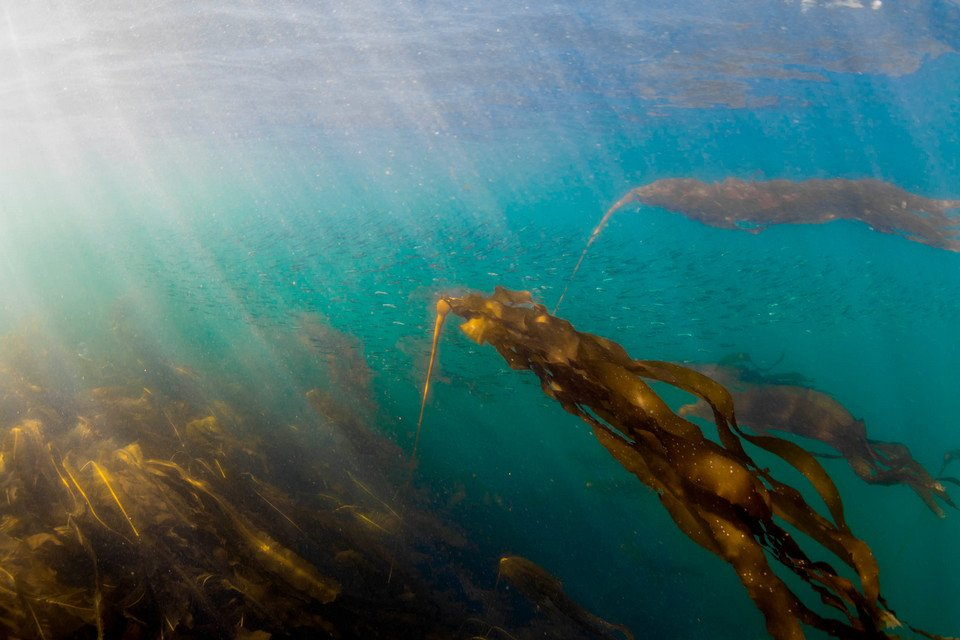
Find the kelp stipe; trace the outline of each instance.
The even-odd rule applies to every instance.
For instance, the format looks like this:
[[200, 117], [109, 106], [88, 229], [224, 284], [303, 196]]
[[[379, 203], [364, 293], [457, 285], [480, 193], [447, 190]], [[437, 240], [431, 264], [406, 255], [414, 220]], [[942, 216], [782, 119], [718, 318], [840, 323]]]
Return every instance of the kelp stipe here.
[[606, 211], [598, 224], [593, 230], [573, 269], [561, 294], [553, 310], [554, 315], [557, 313], [570, 286], [585, 258], [591, 246], [597, 239], [605, 226], [614, 213], [624, 206], [636, 200], [639, 189], [634, 189], [629, 192]]
[[[474, 342], [491, 344], [514, 370], [530, 370], [540, 379], [543, 392], [591, 426], [599, 442], [624, 466], [655, 492], [679, 528], [690, 538], [731, 565], [765, 619], [768, 632], [778, 640], [803, 638], [803, 624], [838, 638], [890, 638], [885, 629], [902, 625], [879, 592], [879, 570], [869, 546], [853, 535], [844, 518], [843, 505], [835, 484], [814, 457], [790, 441], [770, 436], [752, 436], [740, 430], [735, 417], [732, 396], [722, 385], [693, 369], [665, 362], [632, 359], [618, 343], [575, 330], [570, 323], [550, 314], [526, 292], [514, 292], [498, 287], [490, 297], [477, 294], [443, 298], [452, 312], [466, 320], [461, 328]], [[711, 408], [719, 442], [707, 439], [699, 427], [676, 414], [652, 389], [645, 380], [665, 383], [704, 400]], [[829, 510], [830, 519], [819, 514], [795, 488], [780, 481], [745, 453], [744, 440], [785, 460], [809, 481]], [[824, 606], [843, 617], [827, 617], [811, 609], [774, 571], [770, 558], [808, 584]], [[789, 525], [848, 566], [857, 577], [856, 584], [824, 561], [808, 555], [781, 523]], [[926, 638], [942, 637], [907, 627]]]
[[426, 377], [424, 384], [420, 409], [417, 424], [415, 440], [410, 459], [411, 470], [416, 463], [416, 458], [421, 434], [423, 418], [429, 391], [429, 388], [437, 353], [437, 349], [440, 333], [445, 319], [450, 310], [449, 303], [443, 299], [439, 299], [436, 305], [436, 316], [432, 339], [432, 345]]

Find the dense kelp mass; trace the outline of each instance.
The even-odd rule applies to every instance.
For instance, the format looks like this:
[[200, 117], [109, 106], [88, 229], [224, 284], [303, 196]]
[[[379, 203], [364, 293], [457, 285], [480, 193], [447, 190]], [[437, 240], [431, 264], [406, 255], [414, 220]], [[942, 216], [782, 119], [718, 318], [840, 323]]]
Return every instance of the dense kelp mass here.
[[[830, 395], [803, 384], [784, 384], [803, 379], [799, 375], [764, 374], [748, 360], [743, 360], [737, 365], [695, 365], [695, 369], [722, 384], [732, 395], [738, 421], [742, 425], [761, 435], [776, 432], [789, 433], [826, 444], [848, 461], [854, 472], [867, 483], [883, 485], [904, 484], [910, 487], [934, 513], [943, 518], [944, 513], [937, 500], [956, 508], [946, 489], [915, 459], [906, 445], [898, 442], [884, 442], [869, 438], [864, 421], [854, 418], [846, 408]], [[707, 420], [713, 420], [713, 409], [702, 399], [678, 409], [681, 416], [695, 416]]]
[[[103, 348], [66, 349], [37, 329], [23, 329], [0, 340], [0, 635], [5, 638], [333, 638], [544, 637], [591, 638], [594, 634], [560, 609], [531, 617], [496, 584], [496, 556], [482, 558], [461, 531], [432, 512], [407, 479], [408, 462], [398, 447], [371, 427], [376, 408], [361, 343], [315, 316], [303, 316], [294, 332], [269, 338], [292, 380], [263, 379], [259, 389], [230, 376], [199, 371], [167, 359], [122, 319], [113, 328]], [[587, 613], [566, 602], [566, 610]]]
[[[462, 331], [475, 342], [492, 344], [513, 369], [532, 371], [540, 380], [543, 392], [590, 425], [599, 442], [625, 467], [656, 493], [678, 527], [691, 539], [729, 563], [764, 616], [769, 634], [778, 639], [802, 639], [805, 624], [838, 638], [889, 638], [889, 628], [902, 626], [880, 593], [879, 571], [870, 548], [853, 534], [845, 521], [842, 501], [835, 485], [814, 457], [793, 443], [776, 437], [747, 435], [737, 424], [733, 397], [721, 384], [693, 369], [665, 362], [633, 359], [616, 342], [575, 330], [570, 323], [548, 313], [544, 306], [533, 302], [530, 294], [498, 288], [491, 297], [475, 294], [442, 298], [438, 303], [438, 331], [444, 316], [451, 312], [463, 318]], [[664, 383], [691, 394], [710, 405], [718, 442], [710, 439], [697, 426], [675, 413], [653, 390], [646, 381]], [[820, 515], [797, 490], [758, 465], [744, 448], [745, 442], [784, 459], [809, 481], [829, 509], [830, 518]], [[806, 583], [819, 598], [819, 606], [800, 595], [774, 570], [777, 565]], [[851, 569], [857, 580], [851, 580], [818, 555], [825, 552]], [[810, 554], [786, 528], [788, 524], [818, 549]]]

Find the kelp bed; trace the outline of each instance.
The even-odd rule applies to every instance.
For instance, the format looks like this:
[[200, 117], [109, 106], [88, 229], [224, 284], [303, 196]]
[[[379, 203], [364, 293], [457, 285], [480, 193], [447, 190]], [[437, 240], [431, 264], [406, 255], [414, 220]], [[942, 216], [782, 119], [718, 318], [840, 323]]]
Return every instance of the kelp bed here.
[[[548, 313], [544, 306], [533, 302], [529, 293], [498, 288], [491, 297], [475, 294], [442, 297], [438, 302], [431, 368], [443, 319], [450, 313], [463, 317], [462, 331], [475, 342], [492, 344], [512, 369], [532, 371], [539, 379], [544, 393], [591, 426], [597, 439], [619, 463], [654, 490], [679, 529], [696, 543], [729, 563], [765, 619], [768, 632], [776, 639], [803, 639], [806, 625], [838, 638], [891, 638], [891, 629], [904, 628], [926, 637], [939, 637], [901, 623], [880, 593], [878, 568], [870, 548], [849, 529], [838, 489], [814, 456], [790, 441], [767, 435], [750, 435], [739, 428], [732, 396], [721, 384], [693, 369], [666, 362], [632, 359], [618, 343], [575, 330], [570, 323]], [[666, 384], [691, 394], [710, 407], [717, 440], [708, 439], [698, 426], [675, 413], [651, 388], [650, 381]], [[779, 480], [746, 452], [745, 442], [782, 459], [804, 476], [829, 510], [829, 518], [817, 512], [797, 489]], [[777, 571], [801, 580], [811, 590], [801, 596]], [[840, 562], [845, 571], [837, 570], [831, 563]], [[790, 530], [802, 534], [802, 544]]]
[[483, 559], [460, 531], [431, 511], [409, 480], [409, 464], [399, 448], [372, 428], [371, 374], [357, 341], [314, 318], [302, 319], [295, 334], [278, 338], [270, 345], [287, 372], [299, 372], [280, 408], [266, 401], [278, 383], [264, 378], [259, 389], [223, 374], [202, 373], [167, 360], [162, 349], [120, 322], [106, 339], [110, 350], [60, 348], [39, 330], [27, 329], [4, 337], [0, 347], [0, 638], [79, 638], [462, 638], [607, 637], [584, 612], [569, 604], [534, 616], [529, 604], [496, 583], [496, 558]]

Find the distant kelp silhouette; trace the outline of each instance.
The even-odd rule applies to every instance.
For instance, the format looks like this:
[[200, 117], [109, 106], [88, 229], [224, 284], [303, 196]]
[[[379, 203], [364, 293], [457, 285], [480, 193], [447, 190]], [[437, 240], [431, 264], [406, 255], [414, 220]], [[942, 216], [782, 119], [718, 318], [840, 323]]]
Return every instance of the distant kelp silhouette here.
[[575, 276], [589, 249], [614, 213], [632, 203], [662, 208], [714, 227], [759, 233], [769, 226], [779, 224], [819, 224], [842, 219], [859, 220], [878, 232], [898, 235], [912, 241], [960, 253], [960, 216], [947, 215], [949, 211], [960, 209], [960, 200], [937, 200], [915, 195], [884, 181], [873, 179], [830, 179], [750, 181], [733, 178], [711, 184], [690, 177], [658, 180], [630, 191], [609, 208], [591, 234], [569, 279]]
[[[437, 328], [449, 312], [464, 318], [461, 330], [476, 343], [490, 343], [514, 370], [530, 370], [540, 379], [543, 392], [589, 425], [602, 445], [628, 470], [654, 490], [679, 528], [691, 539], [729, 563], [764, 616], [769, 633], [779, 640], [804, 638], [803, 625], [809, 625], [837, 638], [889, 638], [886, 629], [901, 624], [880, 594], [878, 568], [869, 546], [854, 536], [845, 521], [842, 502], [835, 485], [816, 459], [793, 442], [770, 436], [755, 436], [742, 432], [735, 418], [733, 397], [722, 385], [693, 369], [665, 362], [632, 359], [617, 342], [575, 330], [570, 323], [552, 315], [527, 292], [515, 292], [498, 287], [493, 295], [468, 294], [439, 300]], [[711, 407], [719, 443], [707, 438], [697, 425], [676, 414], [653, 390], [646, 381], [662, 382], [700, 398]], [[829, 509], [830, 519], [819, 514], [795, 488], [780, 481], [746, 454], [744, 440], [783, 459], [809, 481]], [[807, 584], [836, 618], [814, 611], [775, 573], [770, 558]], [[824, 561], [811, 558], [784, 526], [788, 525], [845, 564], [857, 579], [850, 580]], [[937, 637], [915, 629], [926, 637]]]
[[[913, 457], [907, 446], [901, 443], [880, 441], [868, 438], [865, 422], [853, 417], [845, 407], [832, 397], [805, 384], [785, 384], [781, 382], [804, 378], [796, 374], [764, 374], [749, 360], [742, 360], [738, 366], [710, 365], [695, 365], [695, 369], [724, 385], [732, 395], [738, 422], [755, 433], [766, 435], [772, 432], [788, 433], [824, 443], [846, 459], [855, 473], [867, 483], [883, 485], [903, 484], [909, 486], [936, 515], [943, 517], [944, 513], [937, 499], [952, 507], [956, 507], [943, 485], [929, 474]], [[678, 409], [681, 416], [696, 416], [706, 420], [713, 420], [713, 409], [702, 399]]]

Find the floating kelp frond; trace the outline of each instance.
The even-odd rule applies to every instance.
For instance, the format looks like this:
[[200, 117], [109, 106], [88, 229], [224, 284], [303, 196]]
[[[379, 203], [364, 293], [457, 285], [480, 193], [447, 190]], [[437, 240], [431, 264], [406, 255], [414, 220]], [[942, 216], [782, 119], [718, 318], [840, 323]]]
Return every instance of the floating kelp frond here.
[[880, 180], [814, 179], [799, 182], [787, 180], [751, 181], [730, 178], [718, 183], [707, 183], [692, 179], [662, 179], [632, 191], [619, 203], [636, 202], [673, 211], [708, 225], [757, 233], [773, 224], [818, 224], [840, 219], [858, 220], [867, 224], [875, 231], [898, 235], [912, 241], [951, 251], [960, 251], [960, 218], [948, 215], [948, 211], [960, 209], [960, 200], [941, 200], [922, 197]]
[[[703, 365], [694, 367], [699, 371], [722, 383], [732, 394], [739, 424], [761, 435], [779, 431], [818, 441], [831, 447], [847, 460], [854, 471], [865, 482], [882, 485], [905, 484], [915, 491], [934, 513], [943, 518], [944, 514], [936, 499], [956, 508], [942, 484], [933, 478], [913, 457], [905, 444], [868, 439], [865, 422], [853, 417], [844, 406], [827, 394], [805, 386], [776, 383], [790, 376], [769, 374], [764, 378], [753, 365], [745, 370], [733, 366]], [[713, 420], [713, 410], [703, 399], [680, 408], [680, 416], [694, 415], [706, 420]], [[765, 384], [764, 379], [774, 381]]]
[[841, 219], [859, 220], [878, 232], [898, 235], [912, 241], [960, 253], [960, 216], [950, 216], [948, 212], [960, 209], [960, 200], [938, 200], [915, 195], [887, 182], [874, 179], [831, 179], [748, 181], [732, 178], [716, 183], [709, 183], [690, 178], [660, 179], [630, 191], [607, 211], [591, 234], [569, 280], [575, 276], [589, 249], [613, 214], [625, 206], [634, 203], [662, 208], [710, 226], [759, 233], [769, 226], [779, 224], [819, 224]]
[[499, 576], [517, 589], [540, 609], [551, 609], [555, 610], [589, 633], [606, 637], [622, 637], [633, 640], [634, 636], [626, 626], [608, 622], [591, 613], [567, 596], [563, 589], [562, 582], [542, 567], [525, 558], [518, 556], [503, 556], [499, 562]]
[[[868, 546], [853, 535], [844, 519], [842, 502], [835, 485], [814, 457], [793, 443], [770, 436], [752, 436], [741, 431], [734, 416], [734, 400], [723, 386], [695, 370], [665, 362], [632, 359], [617, 342], [575, 330], [571, 324], [548, 313], [544, 306], [531, 302], [530, 293], [512, 292], [498, 287], [491, 297], [475, 294], [443, 298], [453, 313], [465, 319], [464, 330], [475, 342], [492, 344], [513, 369], [530, 370], [539, 377], [543, 392], [590, 425], [599, 442], [626, 468], [655, 491], [679, 528], [691, 539], [729, 563], [764, 616], [769, 633], [776, 639], [802, 639], [802, 625], [809, 625], [837, 638], [886, 638], [886, 628], [900, 624], [880, 594], [877, 565]], [[831, 519], [821, 516], [796, 489], [776, 479], [745, 452], [744, 440], [783, 458], [809, 480], [829, 509]], [[719, 444], [705, 437], [700, 428], [673, 412], [645, 380], [663, 382], [703, 399], [712, 408]], [[808, 584], [837, 619], [815, 612], [775, 573], [770, 558]], [[826, 562], [807, 554], [780, 522], [790, 525], [853, 570], [857, 582], [849, 580]]]

